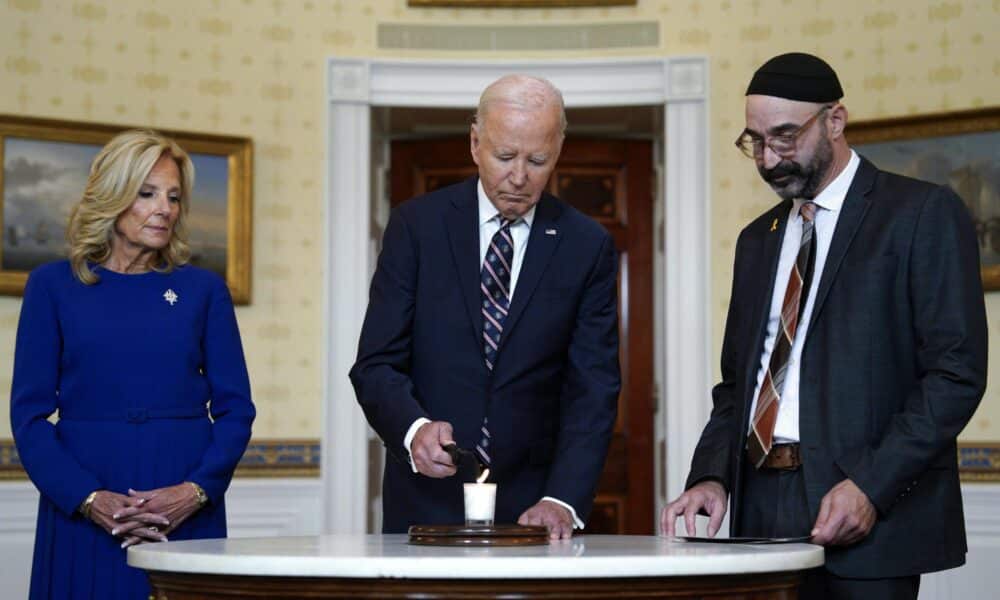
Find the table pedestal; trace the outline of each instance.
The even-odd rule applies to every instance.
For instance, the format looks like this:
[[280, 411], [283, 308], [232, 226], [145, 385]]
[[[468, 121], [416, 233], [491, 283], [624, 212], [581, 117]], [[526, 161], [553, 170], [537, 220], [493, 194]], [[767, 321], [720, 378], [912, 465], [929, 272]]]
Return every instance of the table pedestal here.
[[494, 579], [480, 580], [436, 579], [281, 577], [236, 575], [219, 575], [150, 571], [149, 576], [153, 590], [151, 600], [207, 600], [245, 598], [289, 599], [296, 598], [321, 599], [488, 599], [492, 598], [515, 599], [575, 600], [582, 599], [605, 600], [651, 599], [694, 600], [708, 599], [729, 600], [795, 600], [798, 596], [796, 589], [801, 579], [800, 572], [787, 572], [738, 575], [686, 576], [623, 578], [537, 579]]

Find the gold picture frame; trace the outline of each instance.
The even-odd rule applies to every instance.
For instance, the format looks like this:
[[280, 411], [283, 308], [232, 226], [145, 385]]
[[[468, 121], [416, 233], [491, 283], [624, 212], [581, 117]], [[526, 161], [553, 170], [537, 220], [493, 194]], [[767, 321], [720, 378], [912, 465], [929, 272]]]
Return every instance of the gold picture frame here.
[[[0, 295], [22, 295], [29, 271], [35, 266], [65, 256], [65, 228], [69, 210], [82, 195], [92, 156], [115, 135], [132, 127], [13, 116], [0, 114], [0, 221]], [[189, 154], [195, 164], [196, 179], [189, 217], [189, 231], [193, 254], [192, 263], [212, 270], [224, 277], [235, 304], [249, 304], [251, 295], [252, 203], [252, 140], [246, 137], [224, 136], [158, 129], [162, 133], [176, 140]]]
[[[234, 476], [238, 478], [316, 478], [320, 477], [321, 443], [319, 439], [311, 438], [288, 438], [256, 440], [251, 439], [237, 466]], [[28, 476], [23, 467], [13, 439], [0, 439], [0, 481], [16, 481], [27, 480]]]
[[870, 159], [881, 169], [951, 186], [965, 202], [975, 222], [980, 246], [982, 281], [985, 290], [1000, 290], [1000, 107], [979, 109], [848, 123], [846, 138], [856, 150]]
[[464, 8], [555, 8], [588, 7], [636, 6], [638, 0], [408, 0], [408, 6], [416, 8], [431, 7]]
[[958, 447], [961, 481], [968, 482], [1000, 482], [1000, 442], [983, 442], [971, 441], [969, 442], [959, 442]]

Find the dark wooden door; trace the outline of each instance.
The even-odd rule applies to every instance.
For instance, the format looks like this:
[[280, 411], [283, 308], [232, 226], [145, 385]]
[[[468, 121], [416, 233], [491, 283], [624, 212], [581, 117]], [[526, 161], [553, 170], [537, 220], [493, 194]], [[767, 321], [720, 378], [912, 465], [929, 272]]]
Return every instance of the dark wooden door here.
[[[613, 236], [619, 255], [619, 312], [623, 385], [614, 433], [592, 513], [587, 524], [586, 533], [631, 534], [651, 534], [654, 530], [653, 403], [652, 178], [652, 149], [649, 141], [566, 138], [558, 164], [548, 184], [549, 191], [604, 225]], [[418, 194], [464, 180], [478, 171], [471, 158], [468, 136], [429, 140], [394, 141], [391, 146], [391, 201], [394, 206]]]

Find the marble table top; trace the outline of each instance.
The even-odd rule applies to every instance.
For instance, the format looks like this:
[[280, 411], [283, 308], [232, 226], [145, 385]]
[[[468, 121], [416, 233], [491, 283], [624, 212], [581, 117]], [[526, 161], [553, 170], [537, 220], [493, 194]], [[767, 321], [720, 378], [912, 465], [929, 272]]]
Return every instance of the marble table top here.
[[687, 576], [756, 573], [807, 569], [824, 564], [824, 548], [808, 544], [750, 545], [689, 542], [654, 536], [583, 535], [544, 546], [512, 547], [439, 547], [408, 545], [406, 535], [329, 535], [325, 536], [216, 539], [145, 544], [128, 548], [129, 565], [147, 570], [228, 575], [377, 578], [458, 579], [518, 578], [525, 579]]

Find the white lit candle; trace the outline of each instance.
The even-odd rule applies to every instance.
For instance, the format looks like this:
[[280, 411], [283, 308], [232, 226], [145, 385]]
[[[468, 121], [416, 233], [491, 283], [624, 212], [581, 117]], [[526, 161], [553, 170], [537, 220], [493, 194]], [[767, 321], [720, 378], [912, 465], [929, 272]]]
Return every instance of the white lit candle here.
[[485, 469], [475, 483], [464, 483], [464, 497], [466, 526], [492, 526], [494, 521], [496, 490], [496, 483], [484, 483], [489, 474], [489, 469]]

